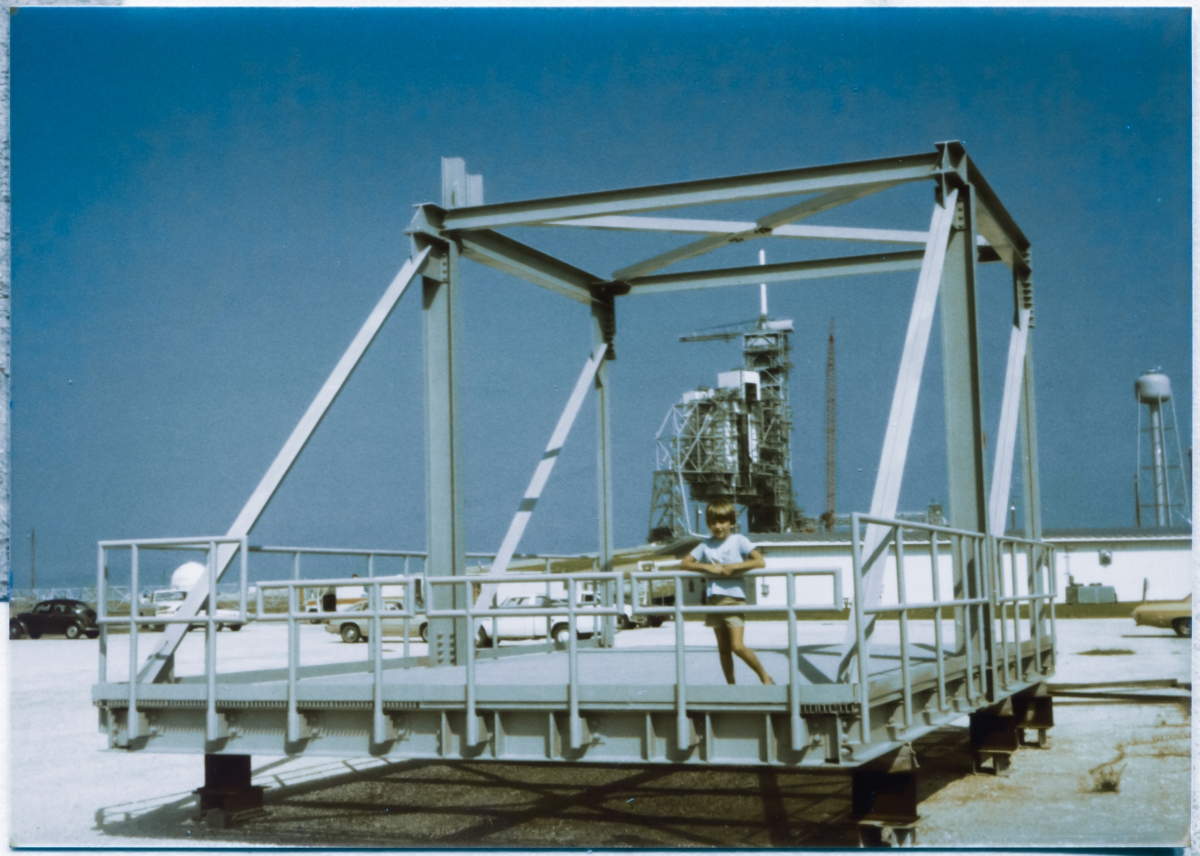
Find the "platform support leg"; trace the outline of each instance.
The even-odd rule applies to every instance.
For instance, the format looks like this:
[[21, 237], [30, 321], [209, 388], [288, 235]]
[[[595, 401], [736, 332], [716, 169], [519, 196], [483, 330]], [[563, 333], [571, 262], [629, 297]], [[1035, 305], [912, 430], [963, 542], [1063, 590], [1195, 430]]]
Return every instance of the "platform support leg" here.
[[[1018, 732], [1018, 743], [1023, 746], [1035, 746], [1042, 749], [1050, 748], [1049, 729], [1054, 726], [1053, 705], [1053, 698], [1049, 695], [1048, 685], [1044, 682], [1013, 697], [1013, 702]], [[1037, 732], [1032, 740], [1028, 737], [1029, 732]]]
[[194, 792], [199, 796], [200, 819], [217, 828], [228, 828], [237, 822], [263, 813], [263, 787], [251, 785], [251, 755], [205, 754], [205, 784]]
[[973, 769], [974, 773], [990, 773], [996, 775], [1007, 775], [1012, 755], [1018, 748], [1018, 719], [1014, 711], [1013, 698], [1008, 698], [997, 704], [977, 710], [970, 715], [970, 746], [974, 756]]
[[917, 761], [911, 745], [905, 744], [900, 749], [855, 769], [852, 774], [852, 818], [856, 824], [862, 846], [903, 846], [915, 844], [916, 839], [917, 807]]

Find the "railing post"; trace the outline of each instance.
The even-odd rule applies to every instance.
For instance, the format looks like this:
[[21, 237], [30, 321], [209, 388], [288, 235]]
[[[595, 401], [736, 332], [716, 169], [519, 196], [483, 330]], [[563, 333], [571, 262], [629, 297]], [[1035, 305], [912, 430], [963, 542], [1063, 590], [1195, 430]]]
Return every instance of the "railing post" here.
[[[1020, 626], [1021, 615], [1020, 617], [1021, 600], [1014, 600], [1013, 605], [1014, 644], [1016, 650], [1015, 677], [1016, 681], [1021, 682], [1025, 680], [1025, 671], [1023, 667], [1023, 657]], [[1014, 599], [1019, 597], [1016, 544], [1010, 541], [1011, 579]]]
[[689, 720], [687, 712], [686, 671], [686, 657], [684, 615], [682, 609], [683, 594], [682, 577], [678, 573], [673, 575], [675, 595], [673, 607], [674, 611], [676, 660], [676, 691], [677, 747], [681, 752], [686, 752], [691, 747]]
[[992, 536], [972, 534], [971, 538], [972, 554], [975, 571], [977, 589], [980, 593], [978, 597], [982, 602], [978, 604], [980, 669], [981, 692], [988, 701], [995, 701], [995, 655], [992, 598], [994, 594], [994, 586], [989, 576], [993, 563], [989, 558], [990, 553], [986, 548], [986, 540]]
[[[130, 613], [129, 674], [129, 702], [127, 720], [127, 736], [131, 742], [140, 736], [137, 706], [138, 662], [138, 612], [136, 599], [132, 599]], [[135, 544], [130, 546], [131, 554], [131, 591], [136, 592], [139, 581], [139, 561], [138, 548]]]
[[864, 607], [863, 602], [863, 587], [861, 578], [862, 552], [859, 515], [856, 511], [852, 516], [852, 529], [851, 533], [855, 627], [858, 665], [860, 720], [860, 739], [862, 744], [868, 744], [870, 740], [868, 677], [868, 654], [866, 648]]
[[[244, 535], [239, 538], [240, 560], [240, 593], [239, 597], [240, 609], [240, 618], [244, 625], [249, 622], [247, 603], [248, 593], [248, 536]], [[256, 618], [262, 614], [259, 613]]]
[[945, 686], [945, 668], [943, 644], [943, 615], [940, 596], [940, 560], [938, 546], [938, 532], [930, 531], [930, 543], [933, 603], [937, 604], [934, 609], [934, 628], [936, 657], [938, 704], [938, 712], [945, 712], [947, 708]]
[[466, 742], [470, 747], [479, 744], [478, 721], [476, 715], [476, 688], [475, 647], [477, 639], [477, 631], [474, 624], [473, 609], [472, 582], [469, 577], [464, 576], [454, 583], [454, 589], [461, 582], [465, 590], [463, 601], [466, 618], [467, 638], [462, 640], [465, 659], [467, 683], [466, 690]]
[[791, 738], [791, 747], [793, 752], [800, 752], [807, 743], [807, 736], [803, 719], [800, 714], [800, 702], [799, 673], [795, 600], [796, 575], [794, 571], [786, 571], [788, 621], [789, 707]]
[[99, 677], [99, 683], [107, 683], [107, 650], [108, 634], [106, 621], [107, 617], [107, 578], [106, 549], [102, 544], [98, 544], [97, 553], [97, 577], [98, 585], [97, 608], [98, 623], [100, 628], [98, 657]]
[[216, 634], [216, 609], [217, 597], [216, 582], [218, 562], [216, 541], [210, 541], [208, 545], [208, 555], [207, 559], [208, 569], [207, 577], [209, 593], [207, 602], [206, 649], [207, 704], [206, 711], [206, 741], [214, 741], [218, 739], [219, 733], [216, 706]]
[[567, 582], [568, 624], [569, 635], [568, 652], [569, 677], [568, 694], [569, 741], [571, 749], [579, 749], [582, 744], [582, 730], [579, 718], [579, 688], [576, 601], [577, 596], [576, 579], [570, 575]]
[[[972, 614], [973, 605], [967, 603], [955, 608], [961, 617], [964, 644], [961, 652], [965, 657], [966, 681], [966, 700], [969, 704], [975, 699], [973, 653], [971, 640]], [[961, 569], [968, 570], [968, 565], [964, 552], [964, 536], [956, 534], [951, 536], [953, 554]], [[956, 599], [969, 599], [971, 586], [969, 573], [963, 573], [962, 593], [956, 592]]]
[[901, 670], [904, 724], [906, 730], [912, 727], [912, 690], [909, 663], [908, 632], [908, 613], [904, 567], [904, 555], [903, 528], [898, 526], [896, 530], [895, 544], [897, 565], [897, 584], [900, 626]]
[[[999, 670], [1002, 677], [1002, 686], [1006, 689], [1010, 686], [1009, 649], [1007, 626], [1007, 598], [1005, 591], [1002, 548], [998, 541], [989, 535], [988, 554], [994, 557], [993, 565], [995, 569], [993, 576], [994, 583], [990, 586], [989, 597], [993, 605], [993, 610], [998, 610], [1001, 635], [1000, 641], [1001, 659], [1002, 666]], [[1013, 595], [1017, 594], [1014, 589]]]
[[[383, 744], [387, 738], [383, 713], [382, 614], [384, 605], [380, 582], [371, 582], [371, 600], [374, 614], [372, 618], [372, 636], [371, 640], [373, 660], [373, 741], [376, 745]], [[369, 561], [369, 576], [373, 577], [373, 563]]]
[[299, 647], [298, 628], [295, 618], [296, 587], [293, 583], [285, 587], [287, 612], [288, 652], [287, 723], [287, 743], [297, 743], [301, 738], [300, 718], [298, 711], [298, 674]]

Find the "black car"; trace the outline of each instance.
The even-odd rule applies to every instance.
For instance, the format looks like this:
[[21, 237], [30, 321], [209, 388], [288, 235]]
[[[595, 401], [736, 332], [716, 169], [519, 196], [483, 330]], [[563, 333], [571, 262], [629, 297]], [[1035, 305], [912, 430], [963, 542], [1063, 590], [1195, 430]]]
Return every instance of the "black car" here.
[[97, 638], [100, 630], [96, 624], [96, 612], [86, 603], [78, 600], [54, 599], [38, 603], [31, 611], [22, 613], [10, 619], [10, 639], [19, 639], [26, 635], [35, 640], [45, 634], [62, 634], [71, 639], [86, 637]]

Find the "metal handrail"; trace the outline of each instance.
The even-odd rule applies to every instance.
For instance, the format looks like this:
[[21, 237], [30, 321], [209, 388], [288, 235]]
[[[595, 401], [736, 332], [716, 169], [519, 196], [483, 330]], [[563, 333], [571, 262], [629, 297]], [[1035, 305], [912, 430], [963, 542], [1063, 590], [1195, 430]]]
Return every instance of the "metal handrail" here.
[[[1053, 571], [1054, 547], [1048, 543], [1017, 537], [999, 536], [936, 525], [856, 514], [852, 518], [855, 601], [854, 612], [858, 652], [860, 736], [867, 743], [869, 710], [867, 686], [870, 653], [864, 627], [868, 616], [899, 613], [901, 660], [902, 713], [905, 731], [913, 726], [913, 718], [908, 629], [909, 612], [915, 609], [934, 609], [938, 712], [947, 711], [945, 659], [942, 638], [942, 610], [949, 607], [959, 614], [963, 628], [967, 702], [975, 700], [976, 653], [979, 661], [979, 694], [991, 694], [985, 675], [999, 673], [1001, 685], [1005, 690], [1028, 676], [1021, 674], [1020, 603], [1030, 602], [1031, 635], [1035, 650], [1035, 672], [1046, 674], [1042, 638], [1044, 604], [1049, 603], [1051, 650], [1056, 639], [1053, 604], [1057, 592]], [[929, 531], [932, 601], [912, 603], [907, 600], [905, 569], [905, 530]], [[895, 554], [897, 602], [874, 606], [863, 605], [861, 580], [867, 568], [890, 554]], [[965, 594], [974, 591], [974, 595], [945, 600], [940, 597], [939, 541], [948, 540], [957, 563], [965, 572]], [[861, 553], [862, 524], [884, 525], [888, 530], [874, 554], [864, 564]], [[1018, 544], [1025, 547], [1029, 594], [1019, 595], [1016, 554]], [[1013, 596], [1005, 594], [1001, 552], [1007, 545], [1011, 558], [1010, 566]], [[1010, 664], [1007, 614], [1011, 605], [1014, 646]], [[999, 652], [994, 637], [996, 620], [1001, 625]], [[972, 646], [972, 636], [978, 636], [978, 646]]]
[[[140, 720], [137, 712], [138, 668], [138, 627], [142, 624], [203, 624], [205, 629], [206, 715], [206, 740], [215, 742], [219, 737], [219, 721], [216, 709], [216, 664], [217, 624], [226, 622], [217, 618], [217, 545], [233, 544], [239, 558], [239, 620], [243, 625], [249, 621], [246, 607], [248, 570], [248, 545], [246, 537], [206, 536], [189, 538], [134, 539], [98, 542], [97, 567], [97, 624], [100, 630], [98, 660], [99, 682], [107, 682], [107, 637], [109, 624], [129, 623], [129, 663], [127, 735], [130, 742], [140, 737]], [[141, 616], [137, 604], [132, 603], [128, 618], [107, 616], [108, 549], [130, 549], [130, 591], [138, 591], [139, 549], [179, 549], [204, 550], [206, 555], [208, 593], [206, 614], [180, 617]]]
[[[797, 613], [842, 609], [841, 572], [836, 569], [764, 569], [743, 572], [738, 578], [785, 577], [787, 597], [786, 609], [788, 628], [788, 702], [792, 750], [799, 752], [807, 745], [807, 735], [800, 709], [799, 657], [797, 647]], [[676, 721], [677, 747], [685, 752], [691, 744], [687, 710], [687, 690], [684, 633], [685, 616], [732, 613], [749, 614], [774, 613], [780, 611], [778, 605], [756, 604], [685, 607], [682, 602], [683, 579], [711, 580], [714, 576], [701, 572], [676, 570], [635, 571], [628, 574], [634, 582], [670, 579], [674, 585], [674, 604], [670, 607], [633, 607], [633, 614], [653, 615], [671, 611], [675, 621], [676, 679]], [[832, 604], [799, 605], [795, 603], [796, 577], [831, 576], [833, 581]], [[667, 563], [655, 563], [653, 567], [660, 568]]]
[[[363, 586], [368, 601], [355, 617], [370, 622], [370, 659], [373, 673], [374, 743], [384, 743], [391, 730], [383, 709], [382, 619], [404, 620], [404, 655], [409, 657], [409, 621], [419, 618], [465, 618], [473, 634], [489, 620], [496, 639], [496, 618], [514, 616], [564, 616], [568, 627], [567, 709], [571, 748], [579, 749], [583, 738], [578, 647], [581, 623], [606, 617], [672, 615], [675, 619], [675, 706], [678, 749], [688, 751], [691, 739], [683, 623], [688, 616], [729, 613], [762, 614], [782, 611], [779, 604], [684, 605], [684, 580], [709, 580], [712, 575], [667, 567], [675, 562], [648, 563], [657, 570], [559, 573], [483, 574], [449, 578], [420, 574], [300, 579], [296, 562], [293, 579], [258, 581], [253, 616], [247, 610], [246, 565], [248, 552], [320, 552], [326, 555], [411, 556], [419, 551], [341, 551], [318, 548], [248, 548], [244, 538], [151, 539], [151, 549], [206, 549], [211, 568], [218, 544], [235, 543], [242, 556], [239, 608], [241, 621], [286, 622], [288, 626], [287, 740], [294, 743], [306, 736], [305, 724], [298, 710], [299, 624], [313, 619], [296, 597], [304, 587]], [[1021, 602], [1031, 603], [1037, 672], [1046, 672], [1041, 643], [1044, 604], [1050, 601], [1050, 639], [1054, 639], [1054, 581], [1044, 585], [1053, 565], [1053, 547], [1042, 542], [996, 537], [938, 526], [854, 515], [856, 534], [866, 521], [890, 527], [885, 546], [873, 559], [896, 554], [898, 603], [867, 607], [862, 600], [860, 539], [854, 538], [854, 619], [859, 643], [858, 700], [864, 743], [869, 736], [868, 651], [863, 631], [868, 616], [899, 612], [901, 629], [901, 678], [905, 729], [914, 724], [908, 616], [912, 609], [934, 609], [938, 708], [947, 711], [945, 654], [941, 637], [942, 610], [953, 609], [960, 613], [967, 637], [968, 700], [974, 700], [975, 660], [979, 662], [979, 693], [986, 689], [985, 677], [1002, 655], [1001, 680], [1009, 687], [1010, 659], [1006, 631], [1008, 610], [1019, 624]], [[788, 672], [787, 700], [793, 751], [802, 751], [809, 741], [801, 714], [797, 620], [800, 613], [842, 609], [841, 572], [838, 568], [806, 569], [761, 568], [738, 575], [749, 579], [783, 577], [787, 586]], [[469, 588], [460, 608], [417, 608], [416, 584], [425, 585], [430, 604], [434, 587], [541, 582], [565, 584], [567, 603], [536, 607], [476, 604]], [[209, 574], [209, 613], [188, 618], [148, 616], [109, 617], [101, 609], [101, 682], [105, 682], [107, 626], [127, 622], [131, 629], [131, 652], [136, 652], [137, 626], [145, 624], [188, 623], [206, 626], [207, 734], [214, 740], [219, 726], [216, 710], [216, 575]], [[907, 545], [903, 530], [916, 528], [937, 534], [929, 538], [933, 600], [909, 603], [904, 568]], [[939, 546], [947, 540], [972, 578], [965, 583], [979, 596], [940, 599]], [[476, 744], [480, 733], [476, 691], [475, 645], [466, 643], [464, 701], [467, 714], [467, 742]], [[797, 604], [798, 577], [831, 577], [833, 603]], [[99, 543], [99, 599], [103, 604], [107, 582], [106, 550], [129, 547], [134, 588], [137, 583], [137, 552], [144, 542], [132, 540]], [[981, 632], [978, 647], [970, 643], [972, 623], [984, 629], [987, 615], [999, 616], [1003, 640], [989, 652]], [[672, 605], [641, 604], [642, 585], [665, 582], [676, 592]], [[1015, 558], [1019, 545], [1030, 560], [1032, 592], [1016, 595]], [[579, 603], [580, 585], [611, 586], [611, 603]], [[997, 574], [1002, 548], [1011, 556], [1015, 594], [1009, 595]], [[288, 609], [281, 613], [266, 613], [265, 598], [271, 590], [285, 590]], [[384, 587], [402, 586], [400, 603], [384, 594]], [[137, 711], [136, 685], [130, 688], [130, 711]], [[1019, 630], [1014, 632], [1018, 670], [1021, 656]], [[137, 715], [130, 717], [130, 737], [137, 737]], [[136, 675], [136, 653], [131, 653], [131, 675]], [[627, 612], [625, 581], [632, 583]], [[387, 599], [397, 608], [384, 609]]]

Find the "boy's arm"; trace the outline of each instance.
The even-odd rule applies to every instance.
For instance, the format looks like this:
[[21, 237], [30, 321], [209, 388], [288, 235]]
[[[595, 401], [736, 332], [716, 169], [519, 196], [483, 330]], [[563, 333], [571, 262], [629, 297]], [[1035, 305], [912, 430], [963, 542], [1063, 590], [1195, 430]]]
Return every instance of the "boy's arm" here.
[[747, 559], [739, 563], [734, 563], [723, 565], [723, 572], [727, 575], [731, 575], [765, 567], [765, 560], [757, 548], [751, 550]]
[[712, 573], [721, 573], [721, 566], [707, 563], [701, 563], [690, 554], [688, 554], [680, 561], [680, 569], [688, 571], [700, 571]]

